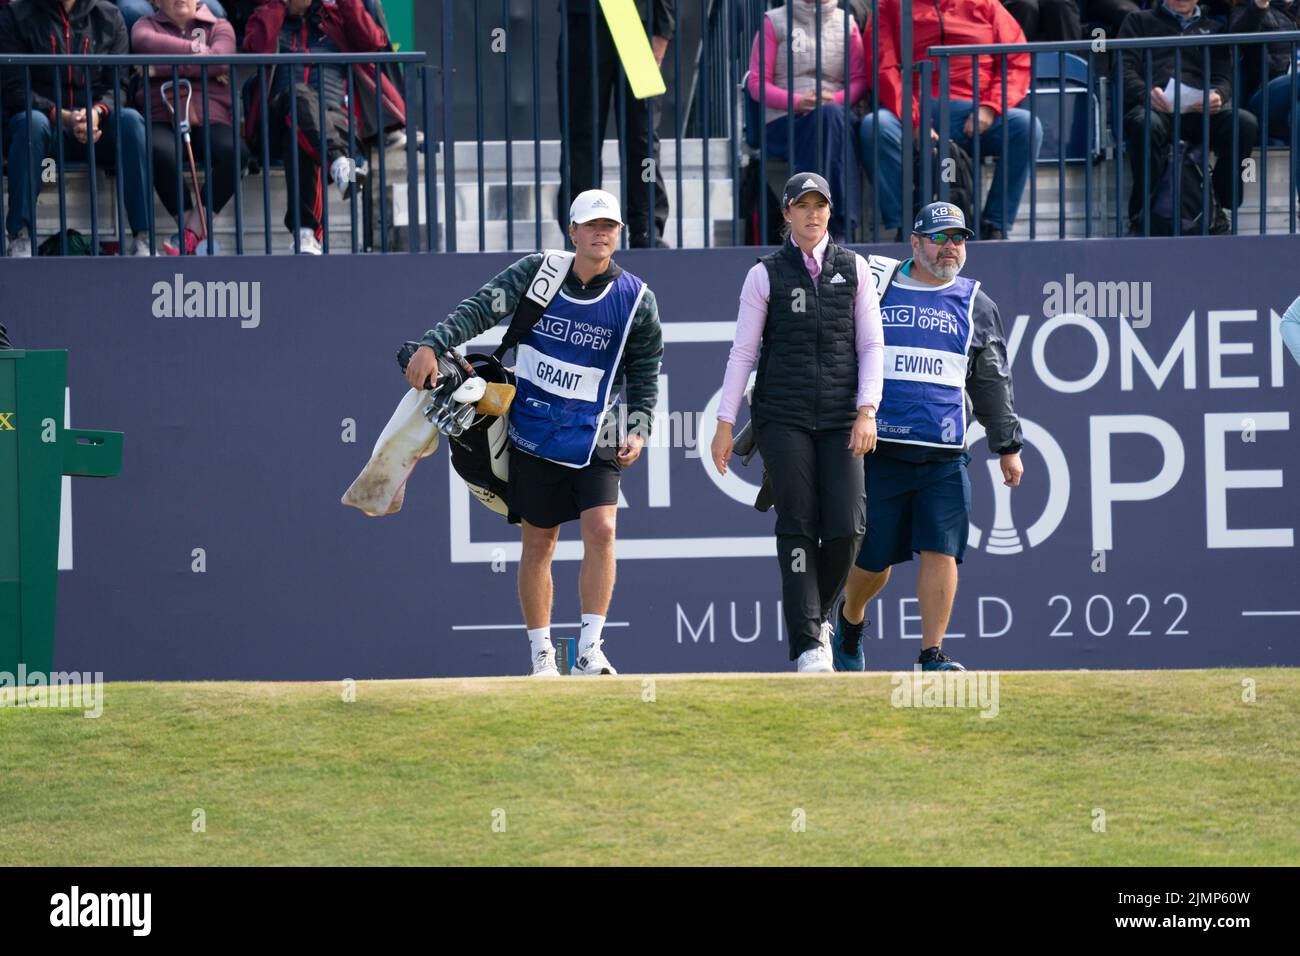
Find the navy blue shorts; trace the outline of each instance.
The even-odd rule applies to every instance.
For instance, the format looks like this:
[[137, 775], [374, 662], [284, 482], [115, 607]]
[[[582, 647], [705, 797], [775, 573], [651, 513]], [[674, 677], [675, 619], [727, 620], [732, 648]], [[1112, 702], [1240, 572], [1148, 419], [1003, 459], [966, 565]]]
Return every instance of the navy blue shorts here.
[[964, 454], [950, 461], [923, 463], [913, 463], [876, 452], [865, 456], [866, 532], [856, 562], [857, 566], [869, 572], [880, 572], [895, 564], [911, 560], [914, 552], [929, 551], [950, 555], [962, 562], [969, 532], [970, 484], [967, 468], [969, 456]]

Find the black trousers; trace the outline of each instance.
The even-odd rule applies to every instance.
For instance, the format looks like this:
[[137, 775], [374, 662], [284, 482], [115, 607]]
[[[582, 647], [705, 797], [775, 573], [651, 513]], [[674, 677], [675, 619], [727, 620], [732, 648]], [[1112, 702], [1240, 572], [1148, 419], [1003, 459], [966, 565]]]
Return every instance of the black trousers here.
[[1003, 0], [1003, 5], [1022, 28], [1028, 41], [1065, 41], [1082, 39], [1082, 31], [1079, 0]]
[[[212, 208], [206, 210], [209, 218], [221, 211], [233, 195], [236, 177], [240, 175], [247, 156], [246, 147], [230, 125], [212, 124], [210, 131], [212, 152], [210, 174], [212, 185]], [[155, 189], [164, 206], [173, 217], [179, 218], [176, 187], [177, 173], [174, 125], [154, 122], [152, 132], [152, 147]], [[181, 161], [183, 209], [187, 211], [193, 207], [192, 194], [193, 183], [189, 175], [188, 157], [182, 140]], [[205, 139], [204, 127], [191, 127], [191, 141], [197, 168], [204, 171]], [[206, 186], [200, 185], [201, 197], [206, 208]]]
[[[1219, 201], [1225, 210], [1231, 211], [1233, 182], [1241, 167], [1241, 161], [1250, 156], [1258, 141], [1258, 122], [1253, 114], [1243, 109], [1238, 111], [1238, 148], [1236, 156], [1232, 156], [1232, 111], [1224, 109], [1209, 118], [1209, 145], [1215, 155], [1212, 173], [1212, 186]], [[1145, 105], [1141, 105], [1127, 110], [1124, 122], [1125, 146], [1129, 154], [1134, 188], [1130, 197], [1130, 217], [1141, 217], [1143, 206], [1143, 130], [1146, 123]], [[1150, 116], [1151, 166], [1149, 182], [1152, 189], [1163, 170], [1165, 153], [1173, 134], [1173, 114], [1157, 112], [1153, 109]], [[1198, 145], [1202, 140], [1202, 114], [1196, 112], [1182, 114], [1179, 133], [1183, 141]], [[1243, 200], [1244, 187], [1237, 185], [1237, 204]]]
[[[561, 187], [557, 197], [556, 219], [567, 236], [569, 207], [565, 202], [566, 188], [570, 203], [579, 192], [601, 187], [602, 175], [600, 153], [612, 105], [625, 161], [626, 219], [629, 244], [634, 247], [654, 246], [662, 237], [668, 214], [668, 192], [660, 169], [660, 150], [655, 99], [636, 100], [626, 80], [621, 81], [620, 62], [604, 17], [596, 16], [596, 57], [594, 80], [590, 51], [590, 22], [587, 16], [568, 16], [568, 69], [566, 77], [563, 50], [557, 56], [557, 88], [563, 125], [564, 102], [567, 95], [570, 139], [561, 145]], [[653, 237], [650, 232], [651, 185], [653, 185]], [[618, 111], [621, 90], [622, 116]], [[597, 115], [593, 126], [593, 109]]]
[[822, 622], [828, 619], [836, 597], [843, 588], [865, 532], [864, 468], [862, 458], [853, 456], [849, 448], [849, 428], [819, 431], [771, 422], [756, 424], [757, 443], [773, 487], [778, 558], [781, 567], [783, 610], [792, 661], [819, 642]]
[[[272, 149], [283, 157], [287, 188], [290, 194], [298, 197], [299, 227], [313, 230], [319, 240], [322, 230], [323, 205], [326, 201], [328, 166], [347, 153], [347, 116], [341, 111], [327, 107], [325, 114], [325, 133], [326, 155], [323, 165], [320, 156], [321, 132], [319, 122], [319, 100], [315, 87], [299, 82], [292, 90], [297, 100], [297, 130], [296, 147], [298, 151], [299, 177], [295, 182], [289, 149], [292, 138], [289, 91], [271, 97], [268, 113], [269, 134], [272, 138]], [[291, 207], [285, 214], [285, 227], [293, 231], [293, 212]]]

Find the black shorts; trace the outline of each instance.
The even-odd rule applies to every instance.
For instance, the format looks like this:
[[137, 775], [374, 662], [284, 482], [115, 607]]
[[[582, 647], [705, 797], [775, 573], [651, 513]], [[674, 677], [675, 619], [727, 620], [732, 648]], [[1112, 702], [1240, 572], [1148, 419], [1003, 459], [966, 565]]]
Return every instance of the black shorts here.
[[568, 467], [529, 454], [512, 445], [510, 452], [509, 477], [509, 522], [518, 524], [521, 519], [536, 527], [549, 528], [578, 518], [584, 510], [605, 505], [617, 505], [622, 467], [616, 459], [617, 448], [598, 445], [589, 464], [581, 468]]

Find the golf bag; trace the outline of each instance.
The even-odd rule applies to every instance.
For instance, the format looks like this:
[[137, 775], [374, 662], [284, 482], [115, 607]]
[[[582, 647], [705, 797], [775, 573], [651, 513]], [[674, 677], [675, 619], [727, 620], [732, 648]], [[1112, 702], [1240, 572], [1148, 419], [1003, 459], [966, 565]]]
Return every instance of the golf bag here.
[[[504, 516], [508, 514], [508, 481], [509, 459], [508, 414], [492, 415], [481, 414], [459, 433], [447, 434], [453, 467], [475, 497], [489, 509]], [[515, 376], [495, 356], [473, 353], [464, 357], [477, 374], [489, 382], [515, 386]]]
[[[494, 386], [514, 397], [515, 375], [501, 360], [536, 325], [562, 285], [572, 265], [575, 254], [561, 250], [544, 250], [541, 264], [515, 310], [501, 344], [491, 354], [471, 353], [463, 358], [454, 348], [438, 358], [438, 382], [425, 405], [425, 415], [449, 439], [452, 467], [479, 501], [502, 517], [509, 514], [509, 458], [508, 415], [509, 399], [496, 412], [488, 410], [482, 391], [468, 399], [462, 390], [469, 379], [480, 378], [487, 382], [489, 396]], [[403, 372], [420, 343], [407, 342], [397, 355]], [[433, 384], [426, 379], [425, 388]]]

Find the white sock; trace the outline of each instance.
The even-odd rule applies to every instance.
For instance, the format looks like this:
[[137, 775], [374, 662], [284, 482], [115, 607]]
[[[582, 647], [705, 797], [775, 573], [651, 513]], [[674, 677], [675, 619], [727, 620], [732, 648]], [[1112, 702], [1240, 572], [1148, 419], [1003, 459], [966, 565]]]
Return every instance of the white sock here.
[[601, 615], [582, 613], [581, 618], [581, 627], [578, 650], [579, 656], [585, 655], [600, 638], [606, 618]]
[[527, 632], [531, 647], [531, 652], [534, 657], [540, 652], [546, 649], [553, 649], [550, 633], [550, 626], [540, 628], [528, 629]]

